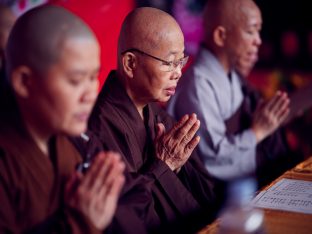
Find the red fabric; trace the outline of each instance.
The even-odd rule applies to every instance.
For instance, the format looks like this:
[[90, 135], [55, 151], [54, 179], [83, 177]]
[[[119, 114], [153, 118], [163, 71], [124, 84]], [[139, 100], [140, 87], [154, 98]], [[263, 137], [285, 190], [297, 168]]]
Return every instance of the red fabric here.
[[135, 6], [134, 0], [93, 0], [89, 1], [81, 0], [52, 0], [51, 3], [58, 5], [63, 6], [73, 12], [79, 16], [92, 28], [96, 35], [99, 41], [101, 48], [101, 71], [99, 77], [100, 83], [100, 87], [102, 86], [110, 70], [116, 68], [117, 56], [117, 42], [120, 29], [122, 23], [125, 17]]

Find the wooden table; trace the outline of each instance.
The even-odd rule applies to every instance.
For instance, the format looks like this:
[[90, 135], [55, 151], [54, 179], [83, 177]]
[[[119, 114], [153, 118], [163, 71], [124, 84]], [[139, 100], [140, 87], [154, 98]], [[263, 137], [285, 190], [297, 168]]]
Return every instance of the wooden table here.
[[[300, 213], [284, 211], [274, 210], [268, 209], [264, 209], [265, 217], [265, 228], [267, 234], [312, 234], [312, 215]], [[262, 190], [265, 190], [283, 178], [295, 179], [312, 181], [312, 155], [306, 160], [299, 164], [294, 168], [286, 172], [269, 185]], [[218, 230], [219, 220], [217, 220], [212, 223], [199, 232], [199, 234], [216, 234]]]

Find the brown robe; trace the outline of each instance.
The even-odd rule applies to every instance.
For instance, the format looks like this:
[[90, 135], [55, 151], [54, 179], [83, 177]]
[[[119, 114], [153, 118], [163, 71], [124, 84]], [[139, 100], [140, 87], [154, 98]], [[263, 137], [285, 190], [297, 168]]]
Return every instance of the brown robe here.
[[[172, 118], [156, 104], [148, 104], [144, 109], [146, 123], [143, 122], [136, 108], [116, 76], [116, 72], [112, 72], [109, 76], [99, 96], [89, 122], [89, 130], [93, 134], [97, 136], [104, 148], [120, 152], [126, 163], [127, 170], [138, 177], [142, 176], [146, 178], [148, 186], [152, 185], [152, 193], [154, 205], [154, 210], [152, 215], [146, 214], [144, 222], [150, 231], [154, 231], [160, 229], [165, 232], [175, 231], [186, 232], [192, 232], [200, 226], [209, 222], [215, 214], [213, 184], [210, 177], [196, 155], [192, 156], [177, 175], [162, 161], [155, 158], [153, 140], [155, 137], [155, 129], [156, 123], [163, 123], [168, 130], [173, 126], [174, 122]], [[205, 210], [205, 216], [198, 215]], [[155, 218], [155, 211], [157, 215]]]
[[52, 139], [50, 145], [51, 159], [44, 155], [26, 132], [15, 127], [13, 123], [1, 121], [0, 132], [0, 233], [22, 233], [26, 232], [45, 233], [100, 233], [83, 216], [76, 211], [70, 209], [63, 206], [63, 193], [65, 182], [74, 170], [76, 165], [80, 160], [79, 154], [70, 142], [65, 137], [59, 136]]
[[[82, 162], [81, 156], [66, 136], [57, 136], [52, 139], [50, 143], [50, 158], [46, 157], [40, 150], [24, 128], [11, 91], [2, 75], [1, 80], [0, 107], [2, 111], [0, 118], [0, 233], [101, 233], [99, 230], [95, 229], [88, 219], [78, 212], [63, 205], [63, 195], [65, 183], [76, 168], [77, 164]], [[144, 225], [135, 210], [148, 210], [150, 202], [150, 194], [140, 188], [137, 184], [141, 183], [141, 180], [133, 179], [123, 188], [122, 196], [119, 203], [111, 225], [105, 231], [105, 233], [125, 233], [142, 234], [146, 233]], [[124, 205], [126, 201], [134, 200], [133, 196], [140, 194], [141, 199], [147, 201], [138, 207], [136, 203], [131, 203], [133, 206]]]

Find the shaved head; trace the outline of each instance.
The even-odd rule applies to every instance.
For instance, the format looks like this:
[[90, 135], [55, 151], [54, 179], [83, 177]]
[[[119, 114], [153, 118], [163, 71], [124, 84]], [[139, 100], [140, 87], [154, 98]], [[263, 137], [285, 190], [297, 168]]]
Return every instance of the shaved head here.
[[249, 71], [254, 65], [258, 58], [258, 50], [261, 43], [260, 32], [262, 25], [262, 21], [261, 12], [253, 0], [209, 0], [206, 5], [204, 12], [204, 28], [205, 32], [204, 37], [204, 44], [217, 58], [224, 68], [227, 73], [236, 66], [244, 67], [244, 70]]
[[40, 73], [44, 72], [48, 67], [56, 62], [59, 58], [61, 49], [66, 39], [75, 38], [96, 38], [90, 30], [79, 18], [63, 8], [54, 6], [43, 6], [31, 10], [27, 12], [19, 18], [13, 28], [9, 38], [6, 50], [7, 62], [7, 70], [9, 75], [16, 68], [23, 65], [27, 66], [33, 70]]
[[181, 70], [185, 63], [184, 46], [184, 37], [179, 25], [174, 18], [165, 12], [155, 8], [145, 7], [137, 8], [128, 14], [123, 23], [119, 37], [118, 46], [118, 57], [117, 76], [121, 81], [129, 96], [135, 104], [142, 117], [143, 109], [146, 104], [157, 101], [164, 102], [168, 101], [174, 91], [178, 81], [182, 74]]
[[220, 26], [224, 26], [228, 30], [232, 30], [233, 27], [237, 25], [240, 21], [245, 20], [248, 14], [250, 9], [259, 11], [257, 6], [253, 0], [209, 0], [206, 5], [204, 12], [204, 22], [205, 38], [211, 38], [212, 34], [216, 27]]
[[147, 52], [150, 52], [154, 50], [161, 50], [163, 44], [170, 35], [175, 34], [183, 37], [182, 31], [177, 23], [174, 18], [165, 12], [155, 8], [145, 7], [141, 7], [143, 8], [138, 8], [131, 12], [125, 19], [122, 26], [119, 38], [118, 47], [118, 55], [127, 50], [131, 48], [137, 48]]

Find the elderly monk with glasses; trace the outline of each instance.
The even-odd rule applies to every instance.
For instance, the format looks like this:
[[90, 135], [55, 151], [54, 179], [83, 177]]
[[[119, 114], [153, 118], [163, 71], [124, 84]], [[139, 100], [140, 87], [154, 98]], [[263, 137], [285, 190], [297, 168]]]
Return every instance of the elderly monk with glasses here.
[[[209, 222], [214, 215], [214, 201], [213, 183], [202, 164], [193, 152], [200, 139], [196, 134], [200, 124], [195, 114], [183, 116], [181, 120], [176, 123], [169, 115], [158, 106], [156, 102], [167, 102], [175, 92], [176, 87], [181, 76], [181, 70], [186, 63], [188, 58], [184, 53], [184, 37], [178, 24], [171, 16], [160, 10], [152, 8], [137, 8], [128, 15], [122, 25], [118, 43], [118, 63], [117, 70], [111, 72], [99, 95], [89, 122], [89, 132], [97, 137], [104, 148], [119, 152], [124, 160], [128, 171], [138, 177], [144, 177], [146, 181], [145, 188], [152, 192], [153, 208], [142, 216], [142, 220], [150, 232], [169, 232], [174, 230], [175, 232], [192, 233], [202, 226]], [[140, 202], [144, 199], [137, 197], [137, 201]]]

